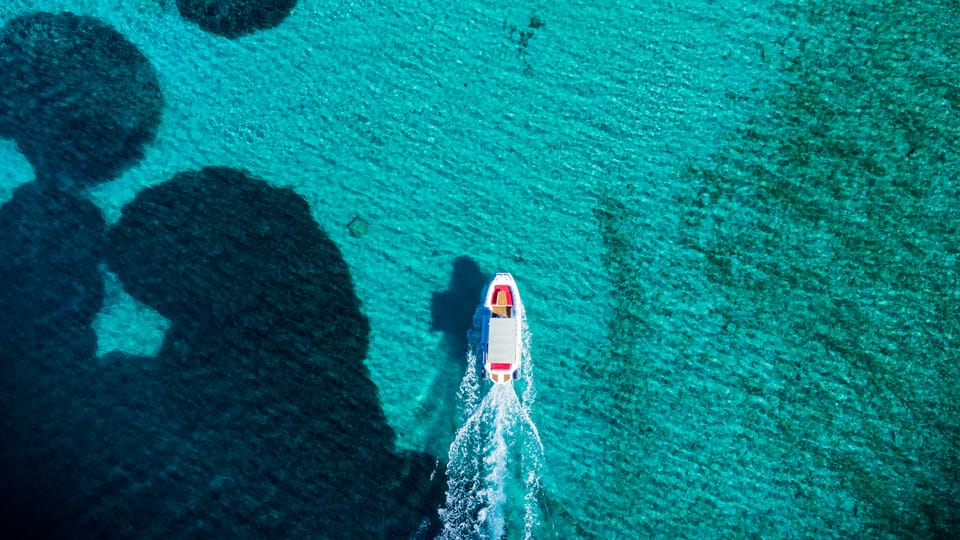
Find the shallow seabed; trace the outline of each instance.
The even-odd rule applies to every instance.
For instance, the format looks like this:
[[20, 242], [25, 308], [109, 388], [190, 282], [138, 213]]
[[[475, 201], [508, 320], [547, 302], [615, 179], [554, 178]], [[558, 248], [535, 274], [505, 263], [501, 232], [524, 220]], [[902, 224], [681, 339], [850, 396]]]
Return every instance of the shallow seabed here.
[[[517, 279], [527, 309], [539, 397], [531, 413], [545, 448], [543, 535], [564, 538], [806, 538], [815, 537], [948, 538], [960, 532], [960, 278], [960, 121], [960, 4], [951, 0], [853, 2], [692, 0], [675, 2], [315, 2], [303, 0], [279, 27], [229, 41], [181, 19], [173, 1], [8, 0], [0, 8], [0, 23], [36, 9], [91, 14], [114, 26], [155, 65], [164, 97], [163, 121], [143, 160], [112, 181], [86, 191], [112, 224], [136, 194], [181, 172], [215, 164], [241, 168], [277, 187], [290, 187], [307, 201], [313, 218], [342, 252], [372, 332], [365, 362], [399, 449], [446, 457], [456, 429], [456, 393], [464, 363], [455, 339], [431, 329], [431, 298], [449, 287], [454, 260], [469, 256], [483, 272], [510, 271]], [[128, 295], [106, 271], [107, 295], [96, 324], [99, 356], [115, 351], [149, 357], [161, 349], [167, 322]], [[13, 143], [0, 140], [0, 199], [5, 200], [34, 174]], [[370, 227], [352, 236], [346, 225], [359, 215]]]

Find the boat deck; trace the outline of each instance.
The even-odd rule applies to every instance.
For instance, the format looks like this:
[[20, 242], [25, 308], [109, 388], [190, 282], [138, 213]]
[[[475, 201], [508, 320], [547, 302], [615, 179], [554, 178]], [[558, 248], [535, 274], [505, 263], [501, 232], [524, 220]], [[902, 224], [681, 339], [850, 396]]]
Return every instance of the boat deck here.
[[500, 289], [497, 293], [494, 305], [490, 307], [494, 317], [508, 318], [512, 316], [512, 307], [509, 303], [509, 300], [506, 291]]
[[517, 327], [518, 321], [514, 318], [492, 318], [489, 322], [489, 333], [487, 357], [487, 361], [491, 363], [500, 363], [509, 365], [513, 365], [517, 360]]

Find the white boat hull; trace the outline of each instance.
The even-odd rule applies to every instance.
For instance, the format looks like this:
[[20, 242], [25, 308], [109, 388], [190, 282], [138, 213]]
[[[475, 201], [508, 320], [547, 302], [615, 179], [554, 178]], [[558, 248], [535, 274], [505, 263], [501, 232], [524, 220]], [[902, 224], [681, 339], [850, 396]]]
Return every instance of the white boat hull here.
[[483, 377], [492, 381], [496, 384], [505, 384], [519, 378], [521, 365], [523, 306], [515, 280], [510, 273], [496, 273], [484, 291], [483, 303], [478, 310], [478, 317], [480, 324], [480, 338], [478, 359], [482, 366]]

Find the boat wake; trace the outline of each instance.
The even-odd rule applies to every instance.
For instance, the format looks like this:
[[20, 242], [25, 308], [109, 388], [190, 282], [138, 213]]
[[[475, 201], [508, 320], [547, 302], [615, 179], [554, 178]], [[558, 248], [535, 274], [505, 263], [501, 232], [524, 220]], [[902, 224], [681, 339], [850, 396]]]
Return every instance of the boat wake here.
[[[524, 322], [521, 372], [521, 378], [513, 384], [494, 384], [481, 399], [480, 395], [481, 385], [476, 364], [477, 360], [472, 352], [468, 354], [467, 368], [458, 392], [460, 411], [459, 428], [449, 449], [445, 506], [440, 511], [443, 528], [440, 538], [447, 540], [478, 538], [502, 539], [508, 537], [534, 539], [541, 522], [541, 470], [543, 463], [543, 448], [536, 425], [530, 418], [529, 411], [536, 397], [529, 354], [529, 333]], [[515, 384], [522, 388], [522, 397], [517, 395]]]

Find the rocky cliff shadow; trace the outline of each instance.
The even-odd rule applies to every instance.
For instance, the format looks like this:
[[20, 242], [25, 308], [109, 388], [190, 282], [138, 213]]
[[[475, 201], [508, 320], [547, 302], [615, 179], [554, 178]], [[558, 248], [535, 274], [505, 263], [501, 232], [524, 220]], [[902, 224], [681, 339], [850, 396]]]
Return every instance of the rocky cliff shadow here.
[[296, 5], [297, 0], [176, 0], [177, 7], [182, 17], [199, 25], [204, 31], [231, 39], [235, 39], [259, 31], [273, 28], [281, 24], [290, 14]]
[[39, 180], [68, 188], [81, 187], [114, 178], [143, 157], [144, 147], [154, 139], [161, 119], [163, 98], [155, 68], [145, 56], [117, 30], [96, 18], [68, 13], [57, 14], [40, 12], [11, 19], [0, 31], [0, 137], [11, 137], [33, 167]]
[[129, 363], [100, 371], [96, 362], [97, 339], [92, 324], [103, 303], [104, 287], [100, 271], [106, 225], [98, 208], [77, 194], [82, 188], [113, 178], [143, 157], [144, 146], [154, 139], [164, 105], [156, 73], [147, 58], [116, 29], [92, 17], [40, 12], [9, 19], [0, 31], [0, 136], [12, 138], [35, 170], [37, 181], [21, 186], [0, 210], [0, 538], [129, 537], [131, 532], [108, 528], [103, 535], [84, 528], [92, 516], [124, 513], [97, 503], [126, 472], [113, 466], [116, 451], [140, 454], [143, 469], [151, 462], [138, 420], [149, 413], [153, 395], [142, 386], [153, 380], [140, 372], [147, 364]]
[[436, 509], [439, 486], [429, 484], [434, 460], [426, 455], [398, 455], [394, 450], [394, 433], [387, 423], [364, 362], [370, 329], [353, 289], [350, 273], [337, 247], [313, 221], [307, 203], [291, 190], [274, 188], [235, 169], [209, 168], [180, 174], [167, 183], [140, 192], [108, 235], [108, 261], [131, 295], [161, 312], [173, 323], [157, 360], [164, 393], [164, 418], [177, 419], [171, 433], [183, 445], [165, 465], [176, 486], [138, 527], [157, 527], [158, 522], [175, 529], [189, 523], [196, 535], [353, 538], [409, 537]]
[[100, 211], [87, 200], [35, 183], [23, 184], [0, 210], [0, 538], [64, 538], [75, 528], [78, 516], [70, 512], [64, 493], [75, 492], [74, 460], [66, 456], [72, 455], [77, 424], [63, 420], [72, 416], [78, 392], [84, 392], [85, 367], [96, 354], [96, 337], [91, 324], [103, 301], [103, 283], [98, 270], [105, 224]]

